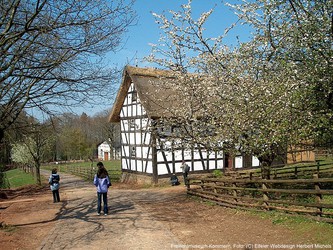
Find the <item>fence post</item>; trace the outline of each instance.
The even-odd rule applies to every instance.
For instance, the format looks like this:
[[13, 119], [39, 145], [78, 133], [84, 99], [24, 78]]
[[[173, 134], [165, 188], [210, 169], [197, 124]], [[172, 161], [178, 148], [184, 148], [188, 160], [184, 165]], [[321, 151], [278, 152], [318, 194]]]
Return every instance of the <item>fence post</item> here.
[[269, 210], [268, 205], [269, 198], [266, 191], [264, 191], [268, 189], [266, 183], [262, 183], [263, 197], [265, 208], [265, 209]]
[[200, 186], [202, 191], [204, 191], [203, 184], [204, 186], [204, 180], [201, 179], [200, 183], [201, 181], [201, 186]]
[[[313, 174], [313, 179], [315, 179], [319, 181], [315, 183], [315, 189], [316, 191], [320, 191], [319, 178], [318, 174]], [[322, 199], [322, 196], [319, 192], [317, 195], [316, 193], [316, 197], [315, 200], [318, 205], [321, 203]], [[317, 207], [317, 215], [320, 216], [322, 215], [322, 209], [321, 207]]]
[[319, 178], [320, 168], [320, 163], [321, 162], [317, 161], [317, 172]]
[[187, 190], [191, 189], [190, 188], [190, 180], [188, 178], [190, 177], [186, 177], [185, 185], [186, 185]]
[[[90, 180], [93, 180], [94, 176], [94, 172], [92, 168], [90, 168], [90, 178], [89, 176]], [[111, 180], [110, 179], [110, 181], [111, 181]]]
[[[233, 189], [233, 193], [234, 201], [237, 202], [238, 201], [237, 198], [237, 190], [235, 189]], [[236, 183], [232, 183], [232, 187], [234, 188], [238, 188], [237, 187]]]
[[34, 166], [30, 166], [31, 172], [32, 175], [35, 176], [35, 167]]

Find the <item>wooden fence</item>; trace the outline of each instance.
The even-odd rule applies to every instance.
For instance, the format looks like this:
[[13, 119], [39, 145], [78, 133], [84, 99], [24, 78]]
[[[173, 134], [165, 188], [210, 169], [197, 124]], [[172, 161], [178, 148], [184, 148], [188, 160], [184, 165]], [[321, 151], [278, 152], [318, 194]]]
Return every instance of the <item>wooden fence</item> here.
[[30, 173], [33, 177], [35, 174], [35, 167], [33, 166], [28, 165], [24, 164], [17, 164], [16, 167], [17, 167], [26, 173]]
[[[308, 178], [312, 178], [313, 174], [317, 174], [322, 177], [322, 176], [329, 177], [333, 177], [333, 163], [320, 164], [318, 161], [317, 163], [309, 165], [310, 164], [300, 165], [295, 165], [284, 167], [276, 167], [271, 169], [271, 178], [274, 179], [287, 179], [285, 178], [292, 179], [303, 178], [307, 179]], [[225, 175], [238, 179], [246, 179], [261, 178], [261, 173], [260, 169], [251, 169], [247, 170], [238, 170], [230, 172], [226, 172]]]
[[[87, 180], [93, 180], [95, 173], [96, 175], [97, 170], [93, 168], [90, 168], [78, 166], [60, 165], [59, 164], [58, 171], [61, 172], [65, 172], [70, 173], [74, 175], [79, 176]], [[121, 170], [108, 170], [109, 175], [111, 182], [116, 182], [120, 181], [121, 177]]]
[[314, 150], [314, 152], [317, 158], [318, 157], [323, 157], [327, 158], [328, 157], [332, 157], [333, 155], [333, 148], [331, 144], [330, 147], [326, 148], [318, 148]]
[[203, 178], [189, 177], [189, 183], [187, 191], [188, 194], [200, 197], [206, 200], [213, 201], [220, 205], [232, 208], [236, 208], [260, 210], [277, 210], [292, 213], [296, 213], [308, 215], [315, 219], [329, 222], [333, 222], [333, 178], [319, 178], [317, 174], [313, 174], [312, 179], [275, 179], [271, 180], [255, 179], [219, 178]]

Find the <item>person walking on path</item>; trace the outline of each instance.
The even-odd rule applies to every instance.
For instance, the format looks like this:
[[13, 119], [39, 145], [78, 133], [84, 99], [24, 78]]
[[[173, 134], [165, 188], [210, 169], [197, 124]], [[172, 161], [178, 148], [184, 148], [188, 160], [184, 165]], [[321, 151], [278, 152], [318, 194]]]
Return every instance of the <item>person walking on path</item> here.
[[181, 169], [182, 169], [184, 180], [184, 185], [187, 186], [188, 184], [188, 179], [187, 181], [188, 174], [190, 170], [190, 168], [188, 164], [184, 161], [182, 161]]
[[49, 178], [49, 182], [51, 190], [53, 194], [53, 203], [60, 202], [59, 188], [60, 186], [59, 181], [60, 183], [60, 177], [58, 173], [57, 175], [57, 169], [53, 167], [51, 176]]
[[94, 177], [94, 181], [93, 182], [97, 189], [97, 199], [98, 197], [97, 204], [97, 214], [100, 215], [101, 211], [101, 204], [103, 199], [103, 207], [104, 215], [108, 215], [108, 208], [107, 195], [108, 189], [111, 185], [107, 170], [105, 168], [102, 162], [98, 162], [97, 165], [98, 168], [97, 173]]

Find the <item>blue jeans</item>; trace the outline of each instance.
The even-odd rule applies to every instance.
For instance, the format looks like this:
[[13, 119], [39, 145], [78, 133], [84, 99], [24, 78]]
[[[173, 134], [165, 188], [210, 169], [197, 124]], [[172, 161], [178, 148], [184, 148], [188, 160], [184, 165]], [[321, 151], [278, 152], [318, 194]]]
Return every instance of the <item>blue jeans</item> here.
[[107, 193], [101, 193], [97, 192], [98, 201], [97, 206], [97, 212], [100, 213], [101, 211], [101, 203], [103, 199], [104, 210], [103, 208], [104, 214], [107, 214], [108, 212], [107, 196]]

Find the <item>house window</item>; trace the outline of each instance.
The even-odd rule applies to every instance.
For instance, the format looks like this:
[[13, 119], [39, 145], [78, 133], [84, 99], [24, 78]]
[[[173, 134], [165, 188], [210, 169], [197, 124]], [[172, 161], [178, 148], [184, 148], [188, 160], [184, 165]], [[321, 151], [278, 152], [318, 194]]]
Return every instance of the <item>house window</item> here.
[[136, 157], [136, 149], [133, 145], [131, 148], [131, 152], [130, 153], [131, 157]]
[[181, 128], [177, 126], [173, 126], [172, 129], [172, 135], [178, 137], [176, 136], [180, 137], [182, 134], [182, 129]]
[[160, 127], [157, 129], [160, 137], [162, 137], [171, 136], [172, 132], [172, 130], [171, 126], [165, 126], [163, 127], [164, 126]]
[[130, 129], [135, 129], [136, 127], [135, 119], [130, 119], [129, 121], [129, 125]]
[[137, 102], [137, 91], [135, 90], [133, 90], [132, 95], [132, 102]]

